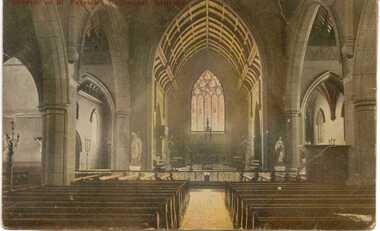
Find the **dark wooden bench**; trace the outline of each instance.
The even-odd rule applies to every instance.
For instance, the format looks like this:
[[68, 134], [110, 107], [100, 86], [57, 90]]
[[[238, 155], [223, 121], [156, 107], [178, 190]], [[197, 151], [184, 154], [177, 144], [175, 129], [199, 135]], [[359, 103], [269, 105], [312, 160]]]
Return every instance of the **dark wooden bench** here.
[[70, 226], [81, 227], [99, 227], [104, 226], [136, 228], [178, 228], [188, 201], [188, 192], [187, 183], [182, 181], [170, 182], [154, 182], [144, 181], [144, 183], [138, 182], [130, 182], [127, 184], [113, 185], [105, 184], [65, 186], [44, 187], [38, 189], [21, 191], [3, 194], [3, 199], [4, 225], [11, 228], [65, 227], [70, 222]]
[[374, 189], [370, 187], [350, 187], [331, 185], [313, 185], [297, 184], [293, 183], [289, 184], [267, 183], [258, 184], [238, 183], [234, 183], [226, 185], [226, 205], [228, 206], [236, 228], [271, 228], [292, 229], [299, 228], [306, 229], [315, 227], [329, 229], [344, 228], [342, 227], [365, 228], [369, 226], [368, 222], [355, 222], [343, 216], [339, 215], [345, 213], [367, 215], [373, 217], [375, 209], [374, 207], [375, 203]]

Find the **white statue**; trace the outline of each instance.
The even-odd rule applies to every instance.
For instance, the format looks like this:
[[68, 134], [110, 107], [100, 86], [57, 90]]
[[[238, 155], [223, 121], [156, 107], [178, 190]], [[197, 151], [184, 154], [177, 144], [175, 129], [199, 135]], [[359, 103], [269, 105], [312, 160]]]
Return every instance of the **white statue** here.
[[277, 157], [278, 155], [278, 163], [282, 163], [284, 162], [285, 152], [285, 146], [282, 140], [282, 137], [279, 137], [279, 138], [275, 145], [275, 152]]
[[131, 165], [139, 166], [141, 164], [142, 148], [142, 142], [141, 140], [136, 133], [132, 132], [131, 150]]
[[249, 138], [248, 138], [244, 136], [241, 137], [240, 148], [240, 152], [244, 155], [245, 165], [247, 166], [249, 164], [250, 152], [249, 153], [250, 146], [250, 142]]
[[169, 162], [171, 158], [174, 154], [174, 139], [172, 134], [169, 138], [168, 136], [167, 145], [167, 156]]

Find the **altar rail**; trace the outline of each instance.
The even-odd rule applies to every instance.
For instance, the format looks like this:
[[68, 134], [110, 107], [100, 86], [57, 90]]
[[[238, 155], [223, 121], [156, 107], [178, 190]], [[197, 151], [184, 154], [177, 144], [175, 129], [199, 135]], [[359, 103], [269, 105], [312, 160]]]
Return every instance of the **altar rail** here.
[[134, 176], [141, 180], [150, 180], [154, 179], [165, 180], [184, 180], [192, 182], [239, 182], [246, 181], [267, 182], [290, 181], [300, 181], [305, 180], [305, 176], [300, 176], [297, 171], [243, 171], [221, 170], [195, 170], [173, 171], [160, 171], [144, 170], [140, 171], [132, 170], [113, 170], [101, 169], [99, 170], [84, 170], [76, 171], [76, 179], [93, 177], [105, 180], [129, 179], [134, 180]]

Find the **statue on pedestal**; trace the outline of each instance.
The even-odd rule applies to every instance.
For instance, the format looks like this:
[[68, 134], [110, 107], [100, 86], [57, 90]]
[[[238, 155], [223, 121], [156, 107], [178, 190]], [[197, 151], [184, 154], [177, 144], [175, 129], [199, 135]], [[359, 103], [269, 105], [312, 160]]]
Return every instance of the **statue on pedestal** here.
[[249, 166], [249, 161], [251, 153], [250, 153], [249, 149], [251, 144], [250, 145], [250, 141], [248, 137], [243, 136], [241, 137], [240, 148], [240, 152], [243, 156], [244, 158], [244, 164], [246, 168], [247, 166], [248, 164]]
[[277, 163], [282, 165], [284, 163], [285, 153], [285, 146], [282, 140], [282, 136], [281, 138], [280, 136], [275, 145], [275, 150], [277, 161]]
[[175, 149], [174, 146], [174, 139], [172, 135], [169, 138], [168, 136], [167, 143], [167, 154], [166, 152], [167, 161], [170, 162], [172, 156], [174, 156]]
[[141, 167], [142, 148], [142, 141], [136, 133], [132, 132], [131, 147], [131, 165], [135, 166], [135, 167], [139, 166]]

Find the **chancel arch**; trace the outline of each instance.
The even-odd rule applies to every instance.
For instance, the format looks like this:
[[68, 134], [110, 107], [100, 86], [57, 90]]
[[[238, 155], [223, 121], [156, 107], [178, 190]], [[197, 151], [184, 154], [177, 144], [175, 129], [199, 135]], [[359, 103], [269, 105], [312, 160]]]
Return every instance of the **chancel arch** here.
[[[188, 111], [189, 115], [184, 117], [180, 126], [169, 127], [169, 132], [176, 132], [175, 136], [180, 137], [177, 145], [183, 147], [184, 152], [203, 152], [208, 148], [208, 152], [214, 153], [223, 152], [218, 160], [225, 160], [234, 157], [245, 164], [248, 155], [254, 153], [253, 142], [254, 127], [249, 120], [249, 111], [254, 110], [254, 104], [249, 104], [251, 97], [260, 101], [263, 75], [261, 59], [254, 37], [249, 28], [235, 11], [225, 2], [217, 0], [196, 0], [189, 3], [171, 22], [162, 36], [155, 54], [153, 69], [153, 81], [166, 96], [168, 91], [180, 102], [167, 104], [167, 111], [178, 110], [177, 106], [169, 105], [184, 105], [181, 110]], [[223, 59], [232, 70], [223, 72], [223, 68], [213, 65], [219, 59]], [[195, 64], [199, 69], [195, 66], [190, 75], [188, 66], [194, 63], [194, 59], [204, 59], [204, 64], [199, 63]], [[212, 133], [209, 147], [203, 143], [208, 133]], [[194, 88], [183, 90], [181, 89], [190, 85]], [[206, 87], [209, 83], [216, 85], [210, 88]], [[214, 157], [210, 157], [209, 162], [216, 161]], [[206, 77], [214, 80], [202, 80]], [[263, 106], [260, 102], [259, 109]], [[262, 141], [256, 143], [262, 145]]]

